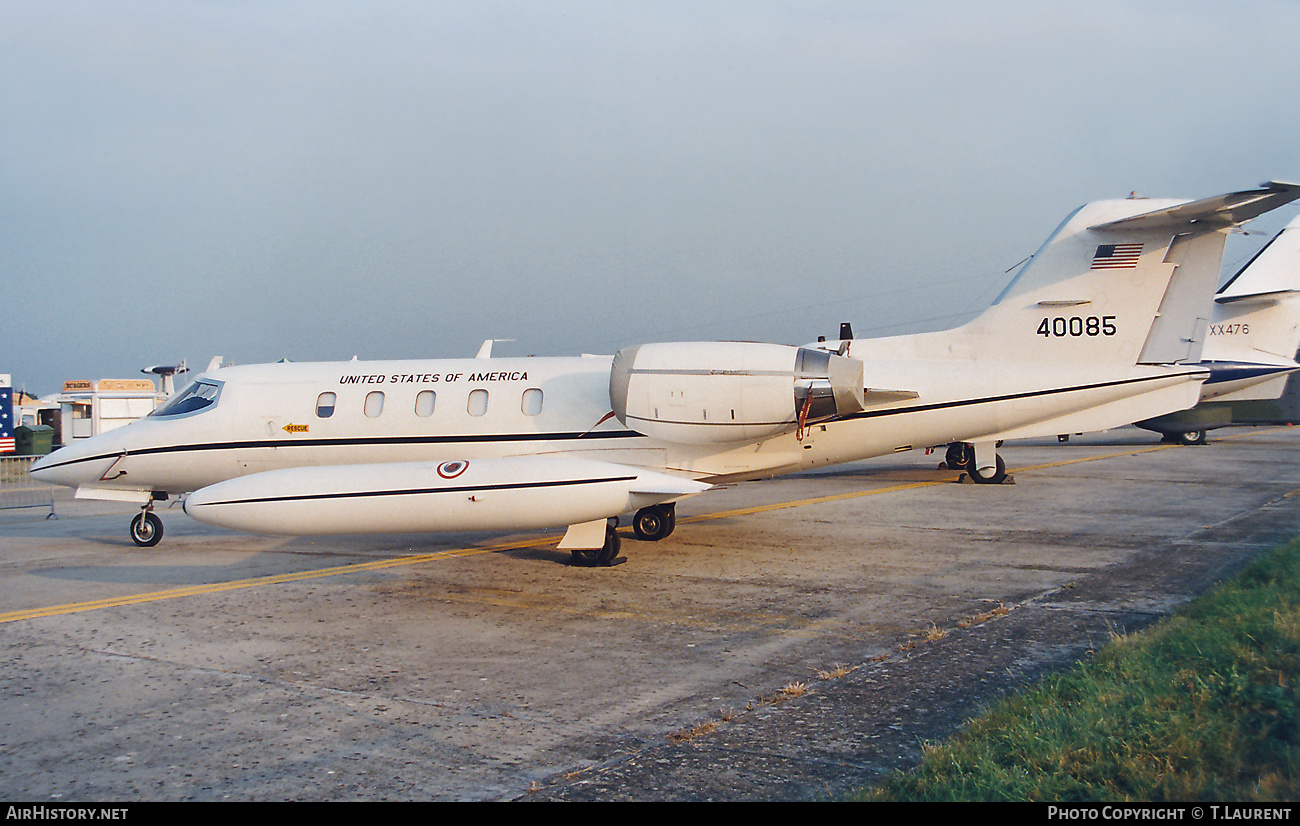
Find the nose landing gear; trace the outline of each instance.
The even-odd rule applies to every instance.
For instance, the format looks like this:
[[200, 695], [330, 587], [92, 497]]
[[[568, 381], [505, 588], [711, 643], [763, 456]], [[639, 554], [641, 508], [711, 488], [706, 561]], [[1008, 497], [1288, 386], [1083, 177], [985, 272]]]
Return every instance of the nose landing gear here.
[[151, 499], [132, 520], [130, 524], [130, 537], [136, 545], [142, 547], [151, 547], [155, 545], [161, 540], [163, 533], [163, 525], [160, 518], [152, 512], [153, 503]]

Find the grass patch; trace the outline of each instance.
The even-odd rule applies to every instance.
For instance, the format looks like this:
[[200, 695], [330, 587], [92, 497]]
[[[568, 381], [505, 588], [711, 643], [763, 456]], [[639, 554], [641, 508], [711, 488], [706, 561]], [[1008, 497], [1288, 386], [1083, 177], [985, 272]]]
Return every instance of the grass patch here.
[[1091, 659], [994, 708], [945, 744], [926, 747], [922, 764], [913, 771], [892, 775], [878, 789], [858, 795], [860, 800], [1031, 801], [1283, 801], [1300, 799], [1300, 714], [1296, 675], [1300, 664], [1300, 538], [1261, 556], [1235, 579], [1220, 586], [1146, 632], [1115, 639]]

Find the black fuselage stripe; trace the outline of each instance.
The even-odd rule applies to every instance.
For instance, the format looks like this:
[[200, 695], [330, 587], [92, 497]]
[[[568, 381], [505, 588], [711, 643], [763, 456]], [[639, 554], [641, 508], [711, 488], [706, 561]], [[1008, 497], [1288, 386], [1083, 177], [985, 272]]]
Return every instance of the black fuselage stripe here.
[[837, 418], [837, 420], [848, 420], [880, 417], [903, 413], [927, 412], [980, 404], [996, 403], [1075, 392], [1121, 386], [1138, 383], [1190, 377], [1209, 373], [1204, 370], [1195, 370], [1181, 373], [1095, 383], [1070, 387], [1002, 395], [972, 400], [946, 402], [874, 411], [865, 411]]
[[267, 503], [337, 499], [382, 497], [450, 493], [468, 493], [572, 486], [634, 481], [636, 476], [598, 478], [500, 484], [471, 485], [450, 487], [418, 488], [342, 492], [256, 497], [202, 503], [200, 507], [223, 505]]
[[[594, 433], [489, 434], [479, 435], [367, 437], [320, 439], [305, 439], [288, 441], [270, 440], [200, 443], [164, 446], [127, 451], [132, 456], [199, 451], [273, 448], [409, 445], [547, 441], [629, 438], [647, 438], [632, 430]], [[996, 396], [862, 412], [837, 418], [833, 421], [875, 418], [996, 403], [1127, 385], [1137, 383], [1192, 377], [1204, 373], [1208, 375], [1206, 369], [1187, 372], [1126, 379]], [[73, 459], [59, 463], [51, 463], [48, 468], [60, 467], [81, 462], [102, 460], [122, 455], [121, 451]]]
[[[632, 430], [595, 433], [549, 433], [527, 434], [521, 433], [469, 435], [356, 437], [282, 440], [259, 440], [195, 443], [142, 448], [124, 452], [131, 456], [208, 451], [278, 448], [421, 445], [438, 444], [475, 444], [495, 442], [509, 442], [554, 441], [622, 438], [645, 438]], [[46, 465], [52, 468], [122, 456], [124, 451], [119, 451], [78, 458]]]

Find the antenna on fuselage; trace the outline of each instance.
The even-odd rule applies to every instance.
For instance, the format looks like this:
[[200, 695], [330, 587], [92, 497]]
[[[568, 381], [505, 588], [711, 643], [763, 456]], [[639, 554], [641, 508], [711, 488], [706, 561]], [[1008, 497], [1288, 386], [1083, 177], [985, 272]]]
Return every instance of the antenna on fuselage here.
[[475, 357], [478, 359], [484, 359], [491, 358], [491, 353], [494, 342], [511, 342], [515, 339], [488, 339], [484, 341]]

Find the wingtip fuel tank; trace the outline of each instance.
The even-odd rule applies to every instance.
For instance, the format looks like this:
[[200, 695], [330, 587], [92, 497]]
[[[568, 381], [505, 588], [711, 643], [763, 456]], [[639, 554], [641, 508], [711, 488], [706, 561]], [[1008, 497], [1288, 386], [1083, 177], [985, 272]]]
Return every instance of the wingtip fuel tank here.
[[202, 522], [252, 533], [302, 535], [541, 529], [582, 523], [678, 499], [710, 489], [711, 485], [639, 468], [594, 460], [544, 456], [359, 465], [285, 468], [238, 477], [197, 490], [184, 501], [185, 512]]

